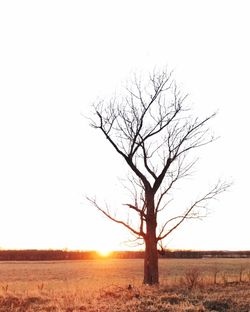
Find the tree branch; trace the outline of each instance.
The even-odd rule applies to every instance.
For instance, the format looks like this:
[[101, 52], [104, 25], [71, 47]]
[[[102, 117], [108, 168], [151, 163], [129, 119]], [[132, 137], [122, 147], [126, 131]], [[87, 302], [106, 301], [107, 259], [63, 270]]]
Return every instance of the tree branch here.
[[140, 231], [135, 230], [131, 225], [121, 220], [119, 220], [112, 216], [111, 215], [107, 209], [107, 211], [101, 208], [97, 203], [95, 199], [92, 199], [88, 197], [85, 198], [94, 206], [94, 207], [111, 220], [117, 223], [122, 225], [128, 229], [134, 234], [139, 236], [144, 237], [145, 233], [142, 232], [144, 231], [138, 230]]
[[[208, 200], [215, 199], [217, 195], [221, 194], [221, 193], [226, 191], [231, 185], [230, 183], [222, 182], [219, 181], [211, 190], [199, 199], [194, 202], [186, 211], [184, 214], [185, 215], [177, 216], [167, 221], [166, 222], [163, 227], [157, 239], [158, 241], [163, 239], [165, 238], [178, 227], [187, 219], [190, 218], [201, 218], [201, 216], [197, 213], [193, 213], [193, 215], [191, 215], [195, 207], [204, 208]], [[163, 234], [164, 231], [166, 227], [171, 221], [177, 220], [180, 219], [174, 226], [165, 233]]]

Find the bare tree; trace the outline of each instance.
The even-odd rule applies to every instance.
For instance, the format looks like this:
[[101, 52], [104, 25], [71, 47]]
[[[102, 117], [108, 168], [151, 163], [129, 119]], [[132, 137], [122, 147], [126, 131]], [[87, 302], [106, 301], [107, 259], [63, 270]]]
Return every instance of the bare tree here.
[[95, 207], [111, 220], [124, 226], [138, 239], [142, 239], [145, 245], [144, 274], [144, 283], [150, 285], [159, 283], [158, 263], [158, 245], [187, 219], [198, 218], [202, 217], [201, 209], [205, 207], [208, 201], [227, 189], [229, 185], [220, 181], [204, 194], [186, 207], [182, 213], [168, 219], [160, 225], [159, 218], [160, 212], [166, 208], [168, 203], [168, 196], [175, 183], [189, 174], [196, 160], [190, 160], [188, 156], [195, 150], [214, 141], [214, 137], [210, 133], [207, 123], [217, 115], [214, 113], [205, 118], [201, 119], [192, 116], [191, 111], [187, 104], [186, 97], [181, 94], [172, 78], [172, 73], [161, 71], [149, 75], [146, 81], [135, 77], [130, 85], [119, 99], [115, 97], [107, 102], [102, 101], [94, 105], [94, 117], [91, 121], [91, 126], [101, 131], [107, 140], [124, 160], [131, 170], [132, 176], [131, 180], [132, 186], [133, 202], [123, 204], [138, 216], [137, 227], [128, 220], [119, 219], [106, 207], [102, 207], [94, 198], [87, 198]]

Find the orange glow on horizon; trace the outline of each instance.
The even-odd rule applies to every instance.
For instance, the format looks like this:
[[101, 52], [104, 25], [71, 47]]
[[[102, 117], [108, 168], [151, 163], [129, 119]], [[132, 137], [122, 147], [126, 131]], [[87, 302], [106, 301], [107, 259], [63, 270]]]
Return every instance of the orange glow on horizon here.
[[112, 252], [111, 250], [105, 249], [99, 249], [98, 251], [97, 249], [97, 253], [102, 257], [105, 258], [109, 257]]

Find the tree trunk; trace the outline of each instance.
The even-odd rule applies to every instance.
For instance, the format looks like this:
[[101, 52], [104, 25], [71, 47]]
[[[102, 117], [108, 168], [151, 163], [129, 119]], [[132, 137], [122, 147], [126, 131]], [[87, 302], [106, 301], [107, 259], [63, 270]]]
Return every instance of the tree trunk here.
[[144, 269], [144, 284], [154, 285], [159, 283], [158, 260], [157, 242], [156, 235], [156, 229], [157, 225], [155, 213], [154, 208], [154, 195], [148, 196], [150, 194], [146, 194], [147, 210], [146, 227], [146, 234], [144, 239], [145, 243]]
[[144, 284], [154, 285], [159, 283], [158, 261], [158, 257], [157, 244], [155, 236], [154, 234], [154, 237], [149, 237], [152, 235], [147, 235], [147, 237], [145, 240], [145, 246], [144, 267]]

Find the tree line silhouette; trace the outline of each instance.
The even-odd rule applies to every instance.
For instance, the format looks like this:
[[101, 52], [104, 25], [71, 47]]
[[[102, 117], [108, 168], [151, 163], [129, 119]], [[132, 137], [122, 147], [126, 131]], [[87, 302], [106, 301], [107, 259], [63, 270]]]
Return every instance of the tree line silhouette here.
[[[0, 261], [51, 261], [74, 260], [94, 260], [106, 258], [115, 259], [144, 259], [144, 251], [112, 251], [109, 255], [105, 257], [101, 255], [96, 251], [79, 251], [57, 250], [0, 250]], [[159, 252], [159, 258], [170, 258], [182, 259], [188, 258], [192, 259], [207, 258], [250, 258], [250, 251], [204, 251], [182, 250], [164, 250]]]

